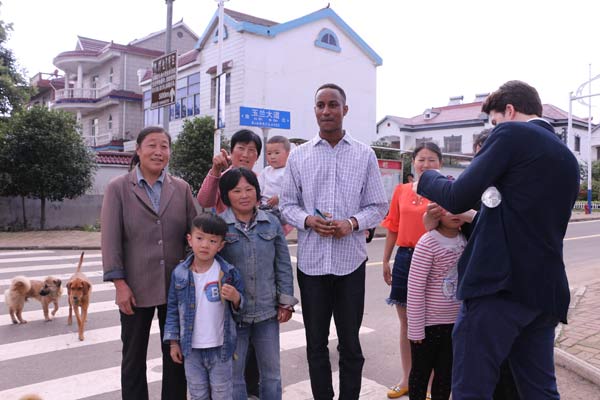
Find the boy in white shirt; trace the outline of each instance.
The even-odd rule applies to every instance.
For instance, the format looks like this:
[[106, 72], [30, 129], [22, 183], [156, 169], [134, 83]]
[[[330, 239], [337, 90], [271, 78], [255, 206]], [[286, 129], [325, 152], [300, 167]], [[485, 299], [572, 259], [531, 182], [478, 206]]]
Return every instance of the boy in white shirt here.
[[221, 218], [208, 212], [196, 217], [192, 222], [187, 240], [194, 252], [173, 270], [168, 296], [167, 313], [163, 341], [171, 344], [170, 355], [175, 363], [184, 363], [189, 393], [192, 399], [232, 400], [232, 360], [236, 346], [237, 336], [233, 314], [238, 312], [243, 305], [243, 280], [238, 270], [216, 254], [224, 247], [227, 225]]

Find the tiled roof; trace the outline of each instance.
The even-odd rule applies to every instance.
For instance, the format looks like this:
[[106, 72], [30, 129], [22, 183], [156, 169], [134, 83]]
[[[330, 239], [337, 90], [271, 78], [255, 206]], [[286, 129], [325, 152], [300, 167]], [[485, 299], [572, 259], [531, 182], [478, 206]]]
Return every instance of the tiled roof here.
[[[433, 108], [430, 109], [430, 118], [426, 118], [424, 113], [418, 115], [411, 118], [406, 118], [390, 116], [388, 117], [401, 125], [418, 126], [469, 121], [482, 119], [481, 110], [482, 102], [472, 102], [474, 103], [459, 104]], [[487, 116], [485, 118], [487, 121]]]
[[224, 11], [230, 17], [239, 22], [248, 22], [250, 23], [269, 27], [275, 25], [279, 24], [276, 22], [260, 18], [239, 12], [229, 9], [225, 8]]
[[178, 57], [178, 67], [180, 67], [196, 61], [197, 58], [200, 50], [194, 49], [182, 54]]
[[131, 45], [123, 45], [112, 42], [108, 42], [87, 38], [79, 37], [79, 44], [81, 45], [81, 49], [77, 49], [73, 51], [66, 51], [59, 54], [56, 58], [75, 56], [97, 56], [108, 50], [116, 50], [126, 52], [131, 54], [135, 54], [152, 57], [158, 57], [165, 53], [164, 52]]
[[[556, 122], [562, 120], [568, 120], [568, 112], [561, 109], [551, 104], [543, 104], [543, 118], [550, 120], [550, 122]], [[581, 118], [573, 115], [573, 120], [588, 124], [587, 123], [587, 118]]]
[[107, 95], [110, 97], [118, 97], [131, 99], [140, 100], [143, 98], [143, 95], [132, 91], [122, 90], [113, 90]]
[[129, 165], [132, 157], [134, 153], [125, 152], [105, 151], [101, 151], [96, 154], [96, 160], [97, 164], [101, 164], [106, 165], [106, 164], [113, 165]]
[[[434, 124], [457, 123], [478, 120], [482, 120], [487, 121], [488, 118], [486, 114], [482, 113], [481, 109], [483, 102], [472, 102], [463, 104], [451, 105], [429, 109], [431, 118], [425, 118], [425, 112], [416, 116], [410, 118], [406, 118], [394, 116], [386, 116], [386, 118], [395, 122], [399, 125], [408, 126], [425, 126]], [[552, 122], [554, 122], [568, 119], [568, 113], [553, 105], [544, 103], [542, 116]], [[586, 122], [588, 120], [573, 116], [574, 121]]]
[[81, 47], [81, 50], [98, 51], [105, 47], [109, 42], [99, 40], [95, 39], [78, 36], [78, 43]]

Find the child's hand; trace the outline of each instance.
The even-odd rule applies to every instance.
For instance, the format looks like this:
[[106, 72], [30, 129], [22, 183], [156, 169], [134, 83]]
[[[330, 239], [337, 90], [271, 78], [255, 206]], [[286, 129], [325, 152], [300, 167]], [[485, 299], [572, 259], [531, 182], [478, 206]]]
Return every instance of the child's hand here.
[[228, 284], [224, 284], [221, 289], [221, 297], [231, 302], [236, 309], [238, 308], [240, 304], [241, 298], [240, 294], [234, 286]]
[[180, 344], [176, 341], [171, 341], [170, 344], [170, 355], [174, 363], [181, 364], [183, 363], [183, 357], [181, 351]]
[[276, 207], [279, 203], [279, 199], [277, 195], [275, 195], [273, 196], [267, 200], [267, 205], [273, 208], [274, 207]]

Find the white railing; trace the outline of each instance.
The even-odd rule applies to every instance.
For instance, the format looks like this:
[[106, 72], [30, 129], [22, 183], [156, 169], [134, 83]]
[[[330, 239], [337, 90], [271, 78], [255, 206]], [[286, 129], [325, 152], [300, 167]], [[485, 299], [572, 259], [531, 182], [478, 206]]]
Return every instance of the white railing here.
[[111, 134], [107, 133], [106, 134], [102, 134], [94, 136], [89, 136], [91, 135], [86, 136], [84, 135], [83, 137], [84, 141], [87, 146], [94, 147], [108, 144], [111, 140]]
[[105, 96], [113, 90], [117, 89], [117, 84], [111, 83], [100, 88], [75, 88], [61, 89], [56, 91], [55, 96], [55, 101], [66, 99], [98, 99]]
[[[584, 207], [587, 203], [587, 201], [576, 201], [574, 207], [572, 208], [577, 209], [583, 209]], [[592, 209], [600, 209], [600, 202], [598, 201], [592, 201], [591, 205]]]

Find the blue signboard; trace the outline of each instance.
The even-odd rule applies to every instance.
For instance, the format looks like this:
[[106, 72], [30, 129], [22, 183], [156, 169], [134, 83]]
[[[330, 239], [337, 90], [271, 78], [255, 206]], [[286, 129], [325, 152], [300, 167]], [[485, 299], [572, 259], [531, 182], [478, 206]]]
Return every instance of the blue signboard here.
[[290, 129], [290, 112], [286, 111], [274, 110], [251, 107], [242, 107], [240, 109], [240, 126], [251, 126], [267, 128]]

